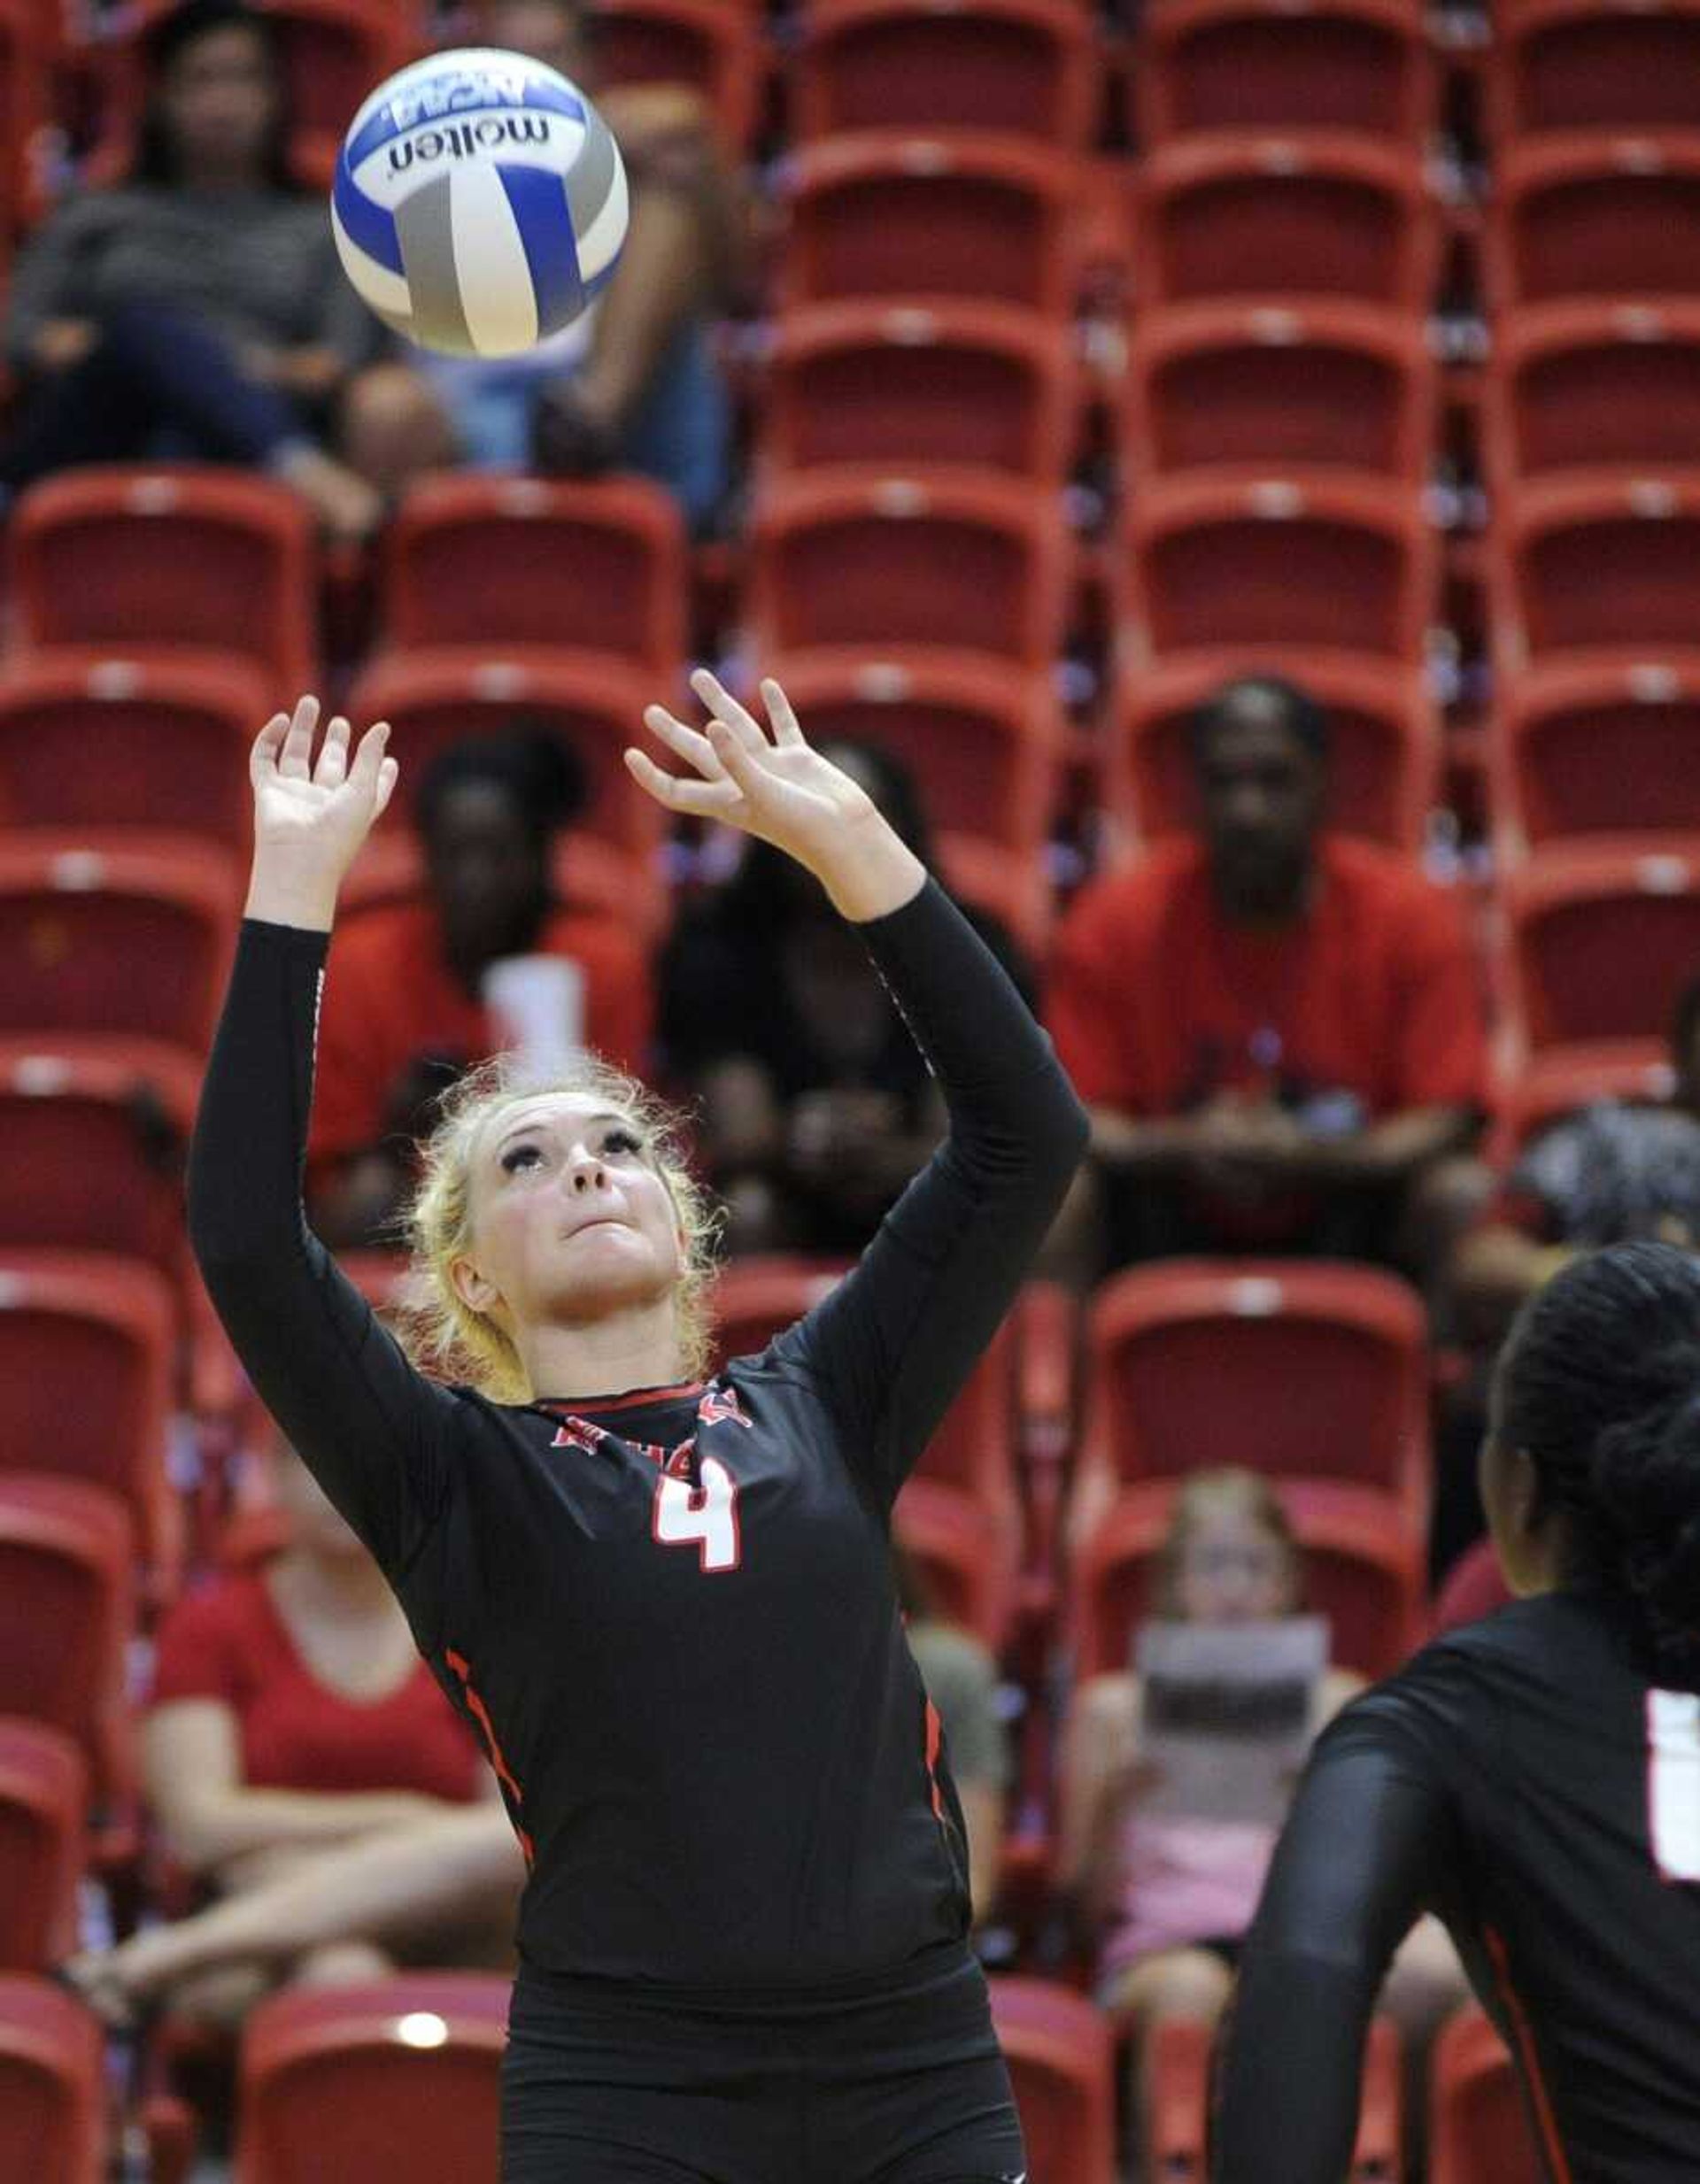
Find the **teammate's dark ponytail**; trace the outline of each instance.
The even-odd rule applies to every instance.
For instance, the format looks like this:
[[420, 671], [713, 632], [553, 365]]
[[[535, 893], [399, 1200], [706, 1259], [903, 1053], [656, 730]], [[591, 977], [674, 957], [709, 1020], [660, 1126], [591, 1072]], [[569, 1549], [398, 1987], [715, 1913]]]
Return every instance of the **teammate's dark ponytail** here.
[[1700, 1689], [1700, 1259], [1668, 1245], [1636, 1242], [1607, 1247], [1573, 1262], [1526, 1306], [1510, 1338], [1499, 1373], [1497, 1430], [1504, 1447], [1526, 1451], [1535, 1468], [1542, 1510], [1557, 1509], [1568, 1521], [1574, 1576], [1603, 1583], [1630, 1601], [1641, 1630], [1648, 1670], [1658, 1683]]

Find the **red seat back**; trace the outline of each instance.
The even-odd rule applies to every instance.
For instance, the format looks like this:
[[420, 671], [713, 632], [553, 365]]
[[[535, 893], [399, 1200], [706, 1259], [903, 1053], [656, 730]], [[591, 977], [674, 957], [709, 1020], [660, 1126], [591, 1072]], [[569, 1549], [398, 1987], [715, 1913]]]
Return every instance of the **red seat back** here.
[[1494, 804], [1501, 849], [1513, 855], [1580, 838], [1683, 833], [1700, 836], [1700, 775], [1693, 762], [1700, 744], [1700, 653], [1677, 652], [1658, 657], [1614, 656], [1555, 661], [1511, 678], [1492, 726]]
[[1507, 875], [1503, 895], [1509, 925], [1511, 991], [1521, 1034], [1530, 1049], [1589, 1042], [1647, 1040], [1666, 1033], [1678, 995], [1700, 968], [1700, 842], [1688, 837], [1655, 852], [1557, 847]]
[[1694, 65], [1700, 25], [1692, 0], [1654, 0], [1654, 4], [1613, 6], [1609, 0], [1519, 0], [1496, 27], [1487, 73], [1488, 112], [1494, 132], [1502, 141], [1534, 132], [1581, 130], [1655, 131], [1700, 128], [1700, 85]]
[[1420, 9], [1409, 0], [1321, 0], [1294, 6], [1290, 0], [1167, 0], [1146, 18], [1132, 82], [1140, 142], [1149, 148], [1184, 133], [1220, 130], [1346, 129], [1419, 144], [1436, 122], [1437, 71]]
[[74, 1741], [64, 1733], [19, 1717], [0, 1716], [0, 1972], [38, 1972], [62, 1961], [76, 1949], [78, 1926], [78, 1887], [84, 1860], [84, 1823], [89, 1798], [87, 1761]]
[[1644, 472], [1700, 463], [1700, 303], [1678, 297], [1657, 302], [1580, 303], [1509, 313], [1496, 337], [1489, 368], [1484, 421], [1485, 448], [1492, 475], [1501, 487], [1549, 473], [1592, 466], [1627, 466]]
[[105, 2173], [105, 2041], [100, 2026], [91, 2012], [46, 1979], [20, 1976], [0, 1976], [0, 2175], [54, 2180], [52, 2184], [101, 2184]]
[[1010, 2072], [1034, 2184], [1115, 2184], [1114, 2041], [1108, 2018], [1083, 1996], [1052, 1981], [1020, 1976], [999, 1976], [990, 1981], [993, 2023]]
[[1700, 140], [1677, 133], [1608, 138], [1582, 132], [1517, 141], [1506, 147], [1497, 166], [1495, 202], [1490, 212], [1486, 262], [1495, 306], [1587, 297], [1649, 298], [1700, 295], [1700, 262], [1688, 243], [1700, 218]]
[[1510, 2056], [1492, 2023], [1478, 2010], [1455, 2015], [1441, 2030], [1433, 2055], [1429, 2184], [1540, 2184], [1544, 2173], [1525, 2113]]

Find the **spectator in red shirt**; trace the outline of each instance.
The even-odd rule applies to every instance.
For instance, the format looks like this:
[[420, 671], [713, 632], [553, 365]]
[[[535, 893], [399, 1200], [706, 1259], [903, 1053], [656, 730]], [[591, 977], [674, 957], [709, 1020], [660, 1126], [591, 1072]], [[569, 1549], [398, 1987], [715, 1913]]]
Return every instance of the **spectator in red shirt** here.
[[1341, 1255], [1387, 1257], [1413, 1185], [1472, 1139], [1484, 1092], [1484, 1033], [1476, 970], [1463, 923], [1451, 903], [1400, 855], [1326, 833], [1326, 718], [1302, 691], [1271, 676], [1234, 680], [1200, 709], [1193, 741], [1202, 818], [1200, 834], [1087, 885], [1063, 924], [1047, 1015], [1061, 1058], [1093, 1115], [1093, 1162], [1052, 1243], [1054, 1262], [1079, 1279], [1133, 1259], [1188, 1250], [1310, 1250]]
[[[161, 1625], [144, 1739], [145, 1782], [166, 1853], [204, 1895], [245, 1895], [300, 1871], [333, 1850], [377, 1838], [396, 1841], [478, 1804], [499, 1802], [481, 1748], [417, 1655], [410, 1629], [375, 1564], [291, 1450], [280, 1446], [274, 1469], [285, 1545], [186, 1595]], [[382, 1973], [393, 1960], [357, 1931], [285, 1961], [269, 1945], [172, 1993], [178, 2012], [229, 2026], [279, 1976], [324, 1980]], [[472, 1892], [413, 1939], [424, 1962], [460, 1956], [501, 1963], [498, 1918], [512, 1909], [511, 1892]], [[406, 1938], [390, 1935], [391, 1949], [406, 1955]]]
[[371, 911], [338, 928], [325, 977], [309, 1160], [311, 1217], [328, 1245], [345, 1247], [387, 1242], [412, 1179], [413, 1143], [429, 1131], [430, 1102], [468, 1068], [491, 1057], [503, 1042], [483, 995], [491, 965], [520, 956], [552, 955], [576, 965], [583, 984], [579, 1041], [625, 1071], [640, 1071], [645, 1062], [653, 1011], [650, 972], [643, 947], [612, 917], [565, 906], [555, 894], [555, 838], [583, 802], [583, 773], [570, 746], [545, 731], [518, 730], [444, 750], [422, 778], [413, 814], [424, 853], [427, 885], [422, 898]]

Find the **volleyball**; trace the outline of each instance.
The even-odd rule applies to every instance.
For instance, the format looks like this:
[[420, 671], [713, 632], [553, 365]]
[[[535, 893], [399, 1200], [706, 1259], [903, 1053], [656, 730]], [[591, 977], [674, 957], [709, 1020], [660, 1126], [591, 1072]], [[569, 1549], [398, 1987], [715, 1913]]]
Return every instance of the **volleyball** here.
[[352, 285], [384, 323], [429, 350], [450, 355], [498, 357], [525, 351], [577, 317], [608, 282], [618, 262], [628, 224], [627, 179], [614, 139], [590, 99], [559, 73], [512, 51], [473, 49], [440, 53], [397, 73], [369, 96], [351, 124], [337, 162], [330, 206], [336, 249]]

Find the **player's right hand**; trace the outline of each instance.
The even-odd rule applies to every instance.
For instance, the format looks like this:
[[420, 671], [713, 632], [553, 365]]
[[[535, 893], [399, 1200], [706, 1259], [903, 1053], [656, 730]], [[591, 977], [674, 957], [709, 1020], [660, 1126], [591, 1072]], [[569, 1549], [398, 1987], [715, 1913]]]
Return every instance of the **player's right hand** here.
[[292, 906], [309, 913], [330, 907], [344, 876], [392, 794], [398, 776], [397, 761], [386, 754], [389, 724], [375, 723], [361, 736], [350, 761], [351, 727], [341, 715], [331, 719], [313, 751], [321, 708], [315, 696], [300, 698], [292, 714], [279, 714], [265, 725], [252, 748], [250, 770], [254, 793], [254, 878], [250, 914], [287, 915]]

